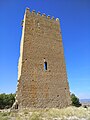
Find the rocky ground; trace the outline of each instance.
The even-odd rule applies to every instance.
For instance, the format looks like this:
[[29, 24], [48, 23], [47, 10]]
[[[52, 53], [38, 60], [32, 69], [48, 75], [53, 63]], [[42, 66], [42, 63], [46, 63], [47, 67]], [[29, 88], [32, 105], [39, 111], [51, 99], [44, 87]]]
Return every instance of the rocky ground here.
[[77, 108], [75, 107], [67, 107], [69, 108], [59, 109], [54, 109], [56, 108], [50, 109], [23, 109], [18, 111], [16, 110], [17, 111], [4, 110], [2, 111], [1, 109], [0, 116], [0, 120], [90, 120], [90, 107], [86, 108], [82, 107]]

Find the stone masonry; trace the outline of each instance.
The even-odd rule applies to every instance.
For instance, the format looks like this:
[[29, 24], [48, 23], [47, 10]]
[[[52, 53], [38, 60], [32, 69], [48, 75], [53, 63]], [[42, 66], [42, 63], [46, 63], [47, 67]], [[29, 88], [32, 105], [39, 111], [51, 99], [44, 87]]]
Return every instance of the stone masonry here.
[[[60, 108], [69, 106], [71, 104], [69, 88], [68, 82], [67, 80], [66, 67], [64, 59], [64, 53], [62, 44], [62, 40], [60, 26], [59, 19], [54, 19], [54, 17], [50, 18], [51, 17], [44, 14], [41, 15], [39, 11], [36, 15], [34, 9], [31, 13], [28, 7], [25, 13], [23, 22], [22, 26], [23, 26], [21, 43], [20, 50], [20, 55], [18, 67], [18, 82], [16, 96], [16, 104], [17, 102], [19, 108], [28, 108], [26, 107], [33, 108]], [[47, 64], [47, 68], [46, 71], [44, 67], [45, 65], [45, 61]]]

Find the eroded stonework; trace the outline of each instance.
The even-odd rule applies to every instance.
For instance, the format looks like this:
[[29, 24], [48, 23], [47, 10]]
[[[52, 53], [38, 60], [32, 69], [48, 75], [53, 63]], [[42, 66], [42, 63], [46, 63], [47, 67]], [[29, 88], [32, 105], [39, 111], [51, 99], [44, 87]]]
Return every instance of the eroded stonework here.
[[[46, 16], [45, 14], [41, 15], [40, 15], [39, 11], [36, 15], [35, 11], [29, 12], [31, 11], [27, 8], [24, 16], [23, 27], [21, 43], [20, 50], [20, 55], [18, 69], [18, 83], [16, 95], [16, 99], [19, 108], [24, 108], [28, 107], [35, 108], [60, 108], [64, 107], [69, 106], [71, 102], [69, 88], [67, 78], [65, 61], [64, 60], [64, 54], [63, 50], [61, 32], [60, 28], [59, 19], [53, 19], [55, 18], [50, 19], [50, 16]], [[44, 67], [45, 60], [47, 63], [47, 69], [46, 71]]]

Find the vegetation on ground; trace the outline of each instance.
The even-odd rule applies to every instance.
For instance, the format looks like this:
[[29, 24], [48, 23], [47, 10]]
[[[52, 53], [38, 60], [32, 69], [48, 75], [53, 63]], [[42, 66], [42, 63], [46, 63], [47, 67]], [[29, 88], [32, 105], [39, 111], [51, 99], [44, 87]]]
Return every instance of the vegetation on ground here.
[[18, 111], [19, 110], [7, 111], [9, 112], [5, 111], [2, 111], [0, 114], [0, 120], [90, 120], [90, 110], [89, 106], [88, 109], [83, 107], [76, 107], [73, 106], [69, 107], [61, 109], [54, 108], [38, 109], [22, 109]]
[[79, 102], [79, 98], [76, 97], [75, 94], [71, 94], [71, 97], [72, 105], [76, 107], [80, 107], [81, 105], [80, 100]]
[[2, 93], [4, 94], [0, 94], [0, 109], [6, 109], [11, 108], [15, 100], [15, 94], [8, 94]]

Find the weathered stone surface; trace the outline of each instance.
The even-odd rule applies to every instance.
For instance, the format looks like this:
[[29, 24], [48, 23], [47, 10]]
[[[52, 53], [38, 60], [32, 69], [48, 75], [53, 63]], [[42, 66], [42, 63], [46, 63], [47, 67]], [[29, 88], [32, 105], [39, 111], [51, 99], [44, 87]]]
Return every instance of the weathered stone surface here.
[[[64, 59], [64, 55], [62, 43], [62, 39], [60, 29], [59, 19], [55, 20], [56, 19], [50, 19], [50, 16], [46, 17], [45, 15], [42, 16], [37, 14], [33, 11], [34, 12], [30, 12], [28, 8], [25, 13], [24, 18], [22, 36], [20, 50], [20, 55], [18, 69], [18, 80], [17, 93], [16, 99], [18, 103], [19, 108], [24, 107], [26, 107], [47, 108], [45, 107], [51, 108], [55, 107], [60, 108], [68, 106], [71, 103], [70, 96], [69, 88], [67, 79], [66, 68]], [[43, 60], [45, 57], [47, 64], [47, 70], [44, 70], [44, 62]]]

